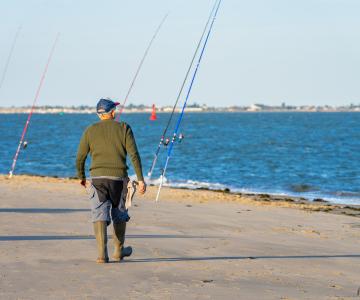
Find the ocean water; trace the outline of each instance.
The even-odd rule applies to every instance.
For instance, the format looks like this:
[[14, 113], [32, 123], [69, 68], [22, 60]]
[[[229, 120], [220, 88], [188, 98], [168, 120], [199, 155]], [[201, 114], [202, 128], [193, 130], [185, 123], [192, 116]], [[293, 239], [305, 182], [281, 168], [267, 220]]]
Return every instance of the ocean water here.
[[[183, 120], [181, 131], [186, 138], [175, 146], [166, 175], [167, 185], [192, 188], [230, 189], [235, 192], [247, 192], [294, 195], [310, 199], [321, 198], [335, 202], [360, 204], [360, 113], [187, 113]], [[32, 174], [65, 177], [75, 177], [75, 160], [78, 143], [84, 129], [92, 123], [97, 121], [97, 115], [33, 115], [26, 139], [29, 146], [20, 152], [15, 174]], [[123, 114], [123, 120], [129, 123], [133, 129], [141, 155], [145, 174], [147, 174], [164, 125], [170, 114], [158, 114], [158, 121], [150, 122], [148, 114]], [[0, 115], [0, 173], [8, 173], [27, 115], [23, 114]], [[166, 156], [166, 149], [163, 148], [153, 177], [156, 184]], [[130, 174], [134, 173], [130, 167]]]

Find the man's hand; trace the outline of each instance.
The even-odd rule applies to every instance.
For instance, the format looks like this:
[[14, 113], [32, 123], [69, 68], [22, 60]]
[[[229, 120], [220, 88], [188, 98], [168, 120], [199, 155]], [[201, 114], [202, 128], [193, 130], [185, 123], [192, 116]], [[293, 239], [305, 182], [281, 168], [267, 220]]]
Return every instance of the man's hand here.
[[145, 194], [146, 190], [146, 183], [143, 181], [139, 181], [138, 184], [138, 190], [141, 195]]
[[82, 179], [80, 183], [85, 189], [86, 187], [86, 179]]

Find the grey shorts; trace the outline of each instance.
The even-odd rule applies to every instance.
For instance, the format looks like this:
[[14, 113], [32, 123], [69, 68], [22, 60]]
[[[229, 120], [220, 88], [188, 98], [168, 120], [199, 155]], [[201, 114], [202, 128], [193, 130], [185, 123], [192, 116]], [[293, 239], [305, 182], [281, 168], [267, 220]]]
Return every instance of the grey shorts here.
[[111, 219], [115, 224], [124, 222], [128, 222], [130, 218], [128, 211], [125, 207], [125, 203], [127, 191], [127, 179], [121, 179], [97, 178], [91, 179], [91, 184], [88, 190], [91, 208], [92, 222], [103, 221], [107, 222], [107, 224], [111, 224]]

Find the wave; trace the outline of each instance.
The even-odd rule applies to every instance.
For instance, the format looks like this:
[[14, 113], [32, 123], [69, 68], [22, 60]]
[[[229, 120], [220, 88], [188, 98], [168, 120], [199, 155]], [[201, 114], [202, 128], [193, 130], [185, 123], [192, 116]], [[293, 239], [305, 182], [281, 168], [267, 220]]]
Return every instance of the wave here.
[[[170, 181], [165, 177], [164, 176], [163, 182], [163, 186], [179, 188], [194, 189], [198, 189], [217, 190], [221, 190], [230, 192], [230, 188], [223, 184], [219, 183], [212, 183], [199, 181], [189, 180], [174, 180]], [[157, 186], [160, 185], [161, 181], [161, 177], [154, 179], [150, 179], [147, 177], [145, 177], [145, 180], [148, 184]]]
[[359, 197], [360, 199], [360, 192], [356, 192], [342, 191], [339, 191], [331, 193], [335, 195], [335, 196], [350, 197]]
[[[317, 187], [302, 184], [300, 185], [294, 185], [288, 190], [279, 190], [257, 189], [242, 187], [229, 186], [224, 184], [215, 182], [216, 183], [192, 180], [170, 180], [164, 176], [163, 182], [163, 186], [177, 188], [181, 188], [194, 190], [199, 189], [228, 192], [232, 193], [251, 194], [264, 194], [264, 193], [275, 196], [284, 196], [301, 197], [312, 202], [315, 199], [322, 199], [331, 203], [344, 204], [360, 204], [360, 193], [354, 192], [339, 191], [337, 192], [323, 192]], [[150, 179], [145, 176], [145, 181], [150, 185], [159, 186], [161, 181], [161, 177]], [[135, 175], [130, 177], [135, 179]]]

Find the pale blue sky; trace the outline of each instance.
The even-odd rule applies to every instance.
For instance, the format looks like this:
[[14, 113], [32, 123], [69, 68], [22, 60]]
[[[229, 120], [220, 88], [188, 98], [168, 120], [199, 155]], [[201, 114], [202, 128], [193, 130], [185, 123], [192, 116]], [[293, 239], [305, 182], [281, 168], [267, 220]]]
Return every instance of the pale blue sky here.
[[[95, 104], [100, 97], [111, 97], [121, 100], [125, 95], [139, 61], [155, 29], [163, 16], [169, 11], [169, 17], [153, 46], [136, 84], [128, 103], [170, 105], [174, 101], [195, 47], [213, 2], [212, 0], [151, 0], [110, 0], [106, 1], [70, 0], [0, 0], [0, 73], [4, 67], [11, 43], [18, 26], [23, 25], [3, 87], [0, 91], [0, 106], [30, 105], [32, 101], [52, 43], [57, 32], [61, 31], [61, 37], [48, 73], [38, 104], [63, 105]], [[230, 105], [248, 105], [252, 103], [279, 104], [284, 101], [289, 104], [323, 104], [340, 105], [360, 102], [359, 84], [360, 72], [360, 0], [303, 0], [299, 1], [279, 0], [224, 0], [218, 17], [190, 100], [217, 106]]]

